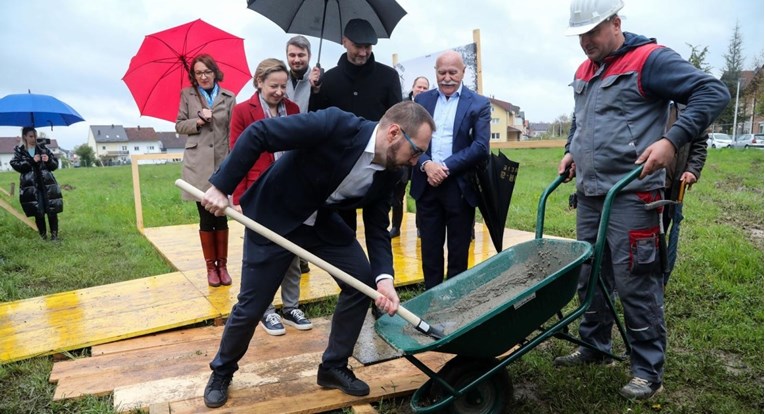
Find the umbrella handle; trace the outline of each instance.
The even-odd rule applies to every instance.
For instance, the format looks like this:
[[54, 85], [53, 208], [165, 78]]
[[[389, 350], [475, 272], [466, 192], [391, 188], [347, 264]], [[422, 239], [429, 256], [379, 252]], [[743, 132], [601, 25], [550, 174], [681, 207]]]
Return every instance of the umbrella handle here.
[[682, 203], [683, 201], [685, 192], [688, 186], [688, 183], [684, 181], [681, 181], [681, 183], [678, 195], [677, 201], [678, 203]]
[[[225, 214], [255, 232], [287, 250], [305, 259], [323, 269], [333, 276], [356, 289], [367, 296], [375, 300], [383, 295], [352, 276], [308, 251], [259, 223], [230, 207], [225, 208]], [[397, 314], [420, 331], [436, 339], [442, 339], [443, 333], [437, 328], [430, 325], [399, 304]], [[199, 201], [203, 199], [203, 192], [182, 179], [176, 179], [175, 185], [185, 191]]]

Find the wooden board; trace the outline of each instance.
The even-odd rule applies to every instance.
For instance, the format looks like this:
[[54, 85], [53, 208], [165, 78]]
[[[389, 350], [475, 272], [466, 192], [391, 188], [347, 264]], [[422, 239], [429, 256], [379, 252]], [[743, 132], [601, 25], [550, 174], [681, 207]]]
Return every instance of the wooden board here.
[[[203, 391], [210, 374], [208, 364], [217, 350], [223, 327], [201, 327], [152, 335], [94, 347], [92, 357], [54, 363], [50, 380], [57, 383], [54, 399], [58, 400], [88, 395], [102, 395], [113, 393], [114, 407], [122, 412], [140, 408], [156, 412], [191, 413], [207, 411], [202, 398]], [[318, 318], [313, 321], [315, 326], [311, 331], [299, 331], [289, 328], [287, 335], [278, 337], [268, 336], [262, 329], [258, 329], [247, 353], [240, 363], [240, 369], [235, 375], [231, 385], [229, 403], [217, 412], [264, 413], [314, 413], [376, 401], [383, 397], [391, 397], [408, 393], [419, 387], [428, 378], [407, 361], [401, 358], [366, 368], [352, 360], [352, 367], [359, 377], [369, 383], [372, 392], [367, 397], [352, 397], [335, 390], [326, 390], [316, 385], [316, 371], [326, 344], [330, 322], [329, 318]], [[433, 369], [439, 369], [451, 356], [443, 354], [428, 353], [420, 355], [421, 360]]]
[[[166, 330], [226, 316], [236, 302], [241, 274], [242, 236], [245, 229], [239, 224], [230, 220], [229, 270], [234, 280], [233, 286], [213, 288], [208, 286], [198, 236], [197, 224], [144, 229], [144, 234], [169, 262], [180, 271], [173, 273], [12, 302], [0, 303], [0, 363], [16, 361], [36, 356], [62, 352]], [[416, 235], [414, 214], [408, 213], [404, 217], [401, 236], [392, 240], [397, 287], [422, 282], [419, 240]], [[326, 272], [313, 265], [310, 273], [302, 275], [300, 301], [304, 303], [322, 300], [335, 296], [339, 291], [337, 284]], [[470, 249], [469, 267], [481, 262], [496, 254], [482, 223], [478, 223]], [[505, 247], [533, 238], [533, 233], [505, 229]], [[278, 292], [274, 301], [276, 306], [281, 306], [281, 298]], [[363, 247], [363, 225], [358, 230]]]

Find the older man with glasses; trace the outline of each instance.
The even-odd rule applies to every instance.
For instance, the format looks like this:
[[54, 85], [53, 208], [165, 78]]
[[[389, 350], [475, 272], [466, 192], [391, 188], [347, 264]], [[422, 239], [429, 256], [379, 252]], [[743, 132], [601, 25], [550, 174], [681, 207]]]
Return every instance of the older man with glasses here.
[[[424, 106], [433, 117], [437, 126], [429, 147], [420, 157], [412, 173], [411, 195], [416, 201], [417, 216], [420, 228], [422, 265], [426, 289], [432, 288], [444, 280], [444, 276], [451, 277], [467, 270], [468, 253], [478, 198], [468, 179], [468, 173], [488, 158], [490, 130], [490, 103], [488, 99], [469, 90], [461, 83], [466, 69], [460, 53], [448, 51], [438, 56], [435, 67], [438, 88], [419, 94], [414, 101]], [[444, 243], [448, 248], [447, 270], [444, 274]]]

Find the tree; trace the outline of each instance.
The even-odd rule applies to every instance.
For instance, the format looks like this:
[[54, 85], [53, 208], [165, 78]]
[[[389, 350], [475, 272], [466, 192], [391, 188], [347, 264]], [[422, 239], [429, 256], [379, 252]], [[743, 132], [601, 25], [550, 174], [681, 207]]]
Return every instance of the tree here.
[[89, 167], [95, 165], [96, 161], [96, 156], [94, 151], [91, 147], [86, 144], [82, 144], [74, 148], [74, 153], [79, 157], [80, 161], [80, 166], [85, 167]]
[[548, 130], [548, 134], [554, 137], [568, 137], [571, 127], [571, 121], [569, 117], [564, 114], [557, 117]]
[[[744, 58], [742, 52], [742, 45], [743, 41], [740, 31], [740, 26], [737, 22], [729, 44], [728, 51], [724, 56], [726, 65], [721, 77], [721, 81], [727, 86], [732, 98], [728, 105], [718, 118], [717, 122], [722, 126], [724, 130], [730, 131], [731, 135], [735, 137], [737, 130], [733, 124], [736, 111], [735, 109], [736, 103], [736, 94], [741, 71], [743, 70]], [[740, 107], [738, 113], [743, 113]]]
[[709, 47], [707, 45], [702, 49], [698, 46], [687, 43], [685, 44], [691, 48], [691, 54], [688, 60], [692, 65], [706, 73], [711, 74], [712, 72], [712, 67], [706, 61], [707, 56]]

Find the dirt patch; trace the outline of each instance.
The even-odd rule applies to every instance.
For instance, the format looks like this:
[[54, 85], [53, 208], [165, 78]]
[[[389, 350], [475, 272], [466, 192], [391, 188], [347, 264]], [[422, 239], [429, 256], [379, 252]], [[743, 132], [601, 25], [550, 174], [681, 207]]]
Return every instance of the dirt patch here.
[[738, 355], [728, 352], [720, 351], [715, 353], [719, 359], [723, 368], [724, 368], [727, 373], [738, 376], [747, 374], [748, 370], [746, 365], [741, 359]]

